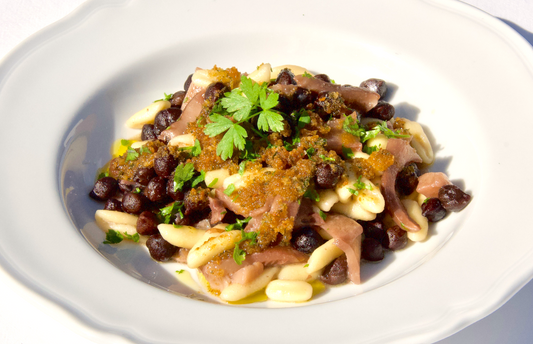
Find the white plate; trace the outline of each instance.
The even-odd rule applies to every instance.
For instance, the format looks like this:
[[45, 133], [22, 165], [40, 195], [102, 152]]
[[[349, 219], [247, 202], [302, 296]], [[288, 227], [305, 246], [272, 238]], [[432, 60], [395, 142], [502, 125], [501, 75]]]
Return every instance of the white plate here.
[[[293, 3], [274, 1], [261, 6], [246, 1], [179, 3], [156, 2], [90, 1], [66, 19], [44, 30], [11, 53], [0, 66], [0, 115], [3, 125], [0, 179], [2, 183], [0, 265], [30, 290], [59, 307], [49, 306], [56, 315], [85, 324], [100, 340], [114, 341], [109, 332], [139, 342], [243, 342], [253, 338], [253, 343], [306, 341], [311, 342], [427, 342], [441, 339], [496, 309], [532, 277], [531, 234], [516, 218], [528, 212], [530, 186], [520, 181], [533, 167], [526, 161], [527, 131], [533, 122], [527, 112], [533, 88], [533, 54], [529, 45], [511, 29], [488, 15], [454, 1], [396, 1], [376, 2], [348, 1], [326, 6], [319, 2]], [[187, 293], [168, 272], [152, 262], [141, 249], [115, 249], [100, 245], [103, 236], [91, 221], [96, 205], [86, 198], [97, 168], [108, 159], [108, 147], [114, 138], [128, 135], [122, 124], [128, 116], [162, 94], [181, 89], [184, 78], [197, 66], [233, 66], [248, 72], [261, 62], [298, 64], [330, 75], [339, 83], [357, 83], [368, 77], [382, 77], [397, 87], [390, 100], [401, 114], [419, 120], [431, 133], [438, 150], [439, 163], [433, 169], [443, 170], [474, 195], [474, 202], [462, 213], [452, 215], [433, 229], [429, 241], [413, 246], [379, 265], [365, 266], [366, 282], [360, 287], [340, 287], [318, 298], [312, 306], [281, 309], [230, 307], [188, 299], [165, 290], [172, 289]]]

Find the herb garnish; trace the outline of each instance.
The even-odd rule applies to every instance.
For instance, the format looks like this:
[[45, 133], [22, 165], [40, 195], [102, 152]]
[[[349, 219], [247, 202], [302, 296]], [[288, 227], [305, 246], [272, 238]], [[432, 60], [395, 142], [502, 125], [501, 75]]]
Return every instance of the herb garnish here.
[[140, 237], [138, 233], [131, 235], [126, 232], [121, 233], [121, 232], [111, 229], [110, 228], [106, 234], [106, 240], [102, 243], [105, 244], [117, 244], [123, 241], [124, 239], [125, 238], [131, 240], [135, 242], [139, 242]]
[[172, 99], [173, 95], [173, 93], [168, 94], [164, 93], [164, 98], [160, 99], [154, 101], [154, 103], [156, 102], [165, 100], [166, 101], [170, 101]]
[[312, 189], [307, 189], [304, 194], [303, 197], [310, 199], [316, 202], [317, 202], [320, 200], [320, 196], [316, 190]]
[[181, 147], [180, 150], [190, 150], [190, 154], [194, 157], [196, 157], [200, 155], [202, 151], [200, 143], [201, 142], [197, 139], [195, 139], [195, 142], [193, 146], [187, 147]]
[[185, 183], [189, 180], [193, 178], [194, 174], [194, 166], [191, 162], [186, 164], [181, 164], [176, 167], [174, 175], [174, 190], [175, 192], [182, 189]]
[[359, 176], [358, 179], [353, 185], [356, 189], [348, 188], [348, 191], [354, 195], [357, 196], [359, 195], [359, 191], [364, 189], [373, 190], [373, 188], [371, 184], [367, 184], [361, 181], [362, 176]]
[[160, 212], [157, 214], [161, 222], [168, 224], [171, 222], [173, 216], [179, 213], [181, 218], [185, 217], [184, 216], [182, 210], [184, 206], [183, 202], [179, 202], [177, 201], [166, 207], [160, 209]]
[[[283, 118], [279, 113], [272, 109], [278, 105], [279, 94], [271, 91], [267, 96], [267, 82], [260, 85], [243, 75], [241, 78], [240, 88], [233, 89], [231, 92], [226, 93], [224, 98], [221, 99], [220, 104], [225, 111], [221, 111], [220, 106], [213, 110], [213, 114], [208, 118], [211, 122], [206, 125], [204, 133], [211, 137], [224, 133], [224, 135], [218, 144], [216, 153], [224, 160], [232, 157], [234, 146], [241, 151], [245, 149], [245, 144], [248, 134], [245, 129], [241, 124], [257, 116], [257, 128], [266, 132], [270, 130], [275, 132], [279, 132], [284, 129]], [[216, 113], [216, 111], [222, 112], [222, 114]]]

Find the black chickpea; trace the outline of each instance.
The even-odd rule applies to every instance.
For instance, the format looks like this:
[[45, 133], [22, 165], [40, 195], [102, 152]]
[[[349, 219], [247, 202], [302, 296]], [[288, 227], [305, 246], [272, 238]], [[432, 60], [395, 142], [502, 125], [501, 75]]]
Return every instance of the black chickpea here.
[[163, 177], [158, 176], [151, 179], [148, 184], [144, 190], [144, 194], [150, 201], [155, 202], [159, 202], [163, 200], [167, 197], [166, 188], [167, 190], [167, 180]]
[[89, 195], [94, 199], [102, 201], [107, 200], [115, 195], [118, 190], [118, 184], [117, 180], [111, 177], [103, 177], [96, 182], [92, 190]]
[[144, 209], [147, 201], [145, 197], [141, 194], [132, 192], [129, 192], [124, 194], [122, 201], [122, 209], [126, 212], [132, 214], [137, 214], [141, 213]]
[[167, 177], [168, 177], [173, 173], [179, 162], [178, 161], [173, 155], [168, 155], [154, 159], [154, 168], [155, 172], [158, 176]]
[[326, 242], [313, 227], [303, 227], [297, 230], [296, 230], [291, 239], [291, 246], [299, 251], [307, 254], [311, 254], [314, 250]]
[[159, 234], [154, 234], [149, 237], [146, 243], [150, 254], [153, 259], [162, 262], [169, 261], [172, 257], [178, 250], [179, 248], [169, 243]]
[[361, 82], [360, 87], [368, 89], [377, 93], [380, 95], [380, 99], [384, 97], [387, 91], [387, 85], [385, 81], [381, 79], [372, 78]]
[[341, 255], [343, 256], [339, 257], [325, 267], [320, 277], [320, 280], [325, 283], [331, 285], [336, 285], [344, 283], [347, 279], [348, 271], [347, 259], [345, 255]]
[[157, 215], [150, 211], [143, 211], [139, 216], [136, 224], [136, 228], [137, 232], [141, 235], [153, 235], [159, 233], [157, 228], [159, 221]]

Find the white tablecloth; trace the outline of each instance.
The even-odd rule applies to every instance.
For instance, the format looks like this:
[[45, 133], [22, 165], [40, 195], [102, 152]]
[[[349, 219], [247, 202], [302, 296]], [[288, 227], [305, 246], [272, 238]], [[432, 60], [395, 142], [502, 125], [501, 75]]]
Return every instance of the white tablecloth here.
[[[93, 342], [57, 321], [28, 301], [20, 294], [20, 290], [12, 284], [0, 279], [0, 344], [34, 344], [49, 343], [62, 344], [66, 343], [89, 344]], [[439, 344], [503, 343], [528, 344], [533, 342], [533, 329], [531, 321], [533, 317], [533, 282], [532, 281], [498, 310], [484, 319], [445, 339]], [[0, 58], [33, 33], [65, 16], [86, 0], [0, 0]], [[533, 0], [465, 0], [463, 1], [481, 9], [490, 14], [503, 20], [517, 31], [533, 45]]]

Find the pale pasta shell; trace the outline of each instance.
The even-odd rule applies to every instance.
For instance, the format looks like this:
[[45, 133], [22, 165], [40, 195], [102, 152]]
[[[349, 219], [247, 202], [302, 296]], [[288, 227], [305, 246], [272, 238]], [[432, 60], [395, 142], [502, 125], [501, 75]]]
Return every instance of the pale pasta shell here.
[[131, 148], [137, 149], [142, 147], [143, 146], [148, 142], [150, 141], [136, 141], [131, 144]]
[[168, 145], [172, 146], [185, 147], [190, 147], [194, 146], [195, 142], [195, 137], [191, 134], [185, 134], [181, 135], [178, 135], [171, 139], [168, 143]]
[[376, 137], [372, 138], [365, 142], [365, 144], [369, 147], [373, 147], [375, 146], [382, 149], [386, 149], [388, 141], [388, 138], [384, 135], [380, 133], [381, 134], [377, 134]]
[[408, 239], [417, 242], [422, 241], [427, 238], [428, 230], [428, 222], [427, 218], [422, 215], [422, 211], [417, 201], [412, 200], [408, 199], [403, 199], [402, 203], [407, 211], [408, 215], [419, 225], [421, 229], [416, 232], [407, 232]]
[[205, 69], [199, 69], [194, 72], [194, 73], [191, 80], [191, 84], [193, 84], [198, 87], [202, 88], [206, 88], [211, 84], [215, 82], [216, 82], [216, 80], [210, 76], [209, 70]]
[[256, 70], [248, 75], [249, 78], [259, 84], [265, 83], [266, 82], [270, 82], [271, 76], [271, 65], [268, 63], [264, 63], [259, 66]]
[[316, 206], [321, 210], [325, 212], [329, 212], [333, 205], [339, 201], [339, 199], [338, 195], [334, 190], [330, 189], [326, 189], [324, 190], [320, 190], [319, 193], [320, 198], [318, 202], [315, 202]]
[[411, 144], [425, 164], [429, 164], [433, 163], [434, 159], [434, 155], [432, 147], [430, 142], [422, 127], [419, 123], [405, 119], [404, 129], [408, 129], [413, 138], [411, 141]]
[[315, 249], [311, 255], [308, 260], [307, 267], [307, 273], [311, 274], [323, 268], [330, 263], [335, 259], [343, 254], [343, 251], [334, 244], [334, 239], [327, 240], [327, 242]]
[[275, 67], [272, 68], [271, 77], [272, 79], [276, 79], [282, 69], [286, 69], [286, 68], [290, 69], [293, 74], [296, 75], [302, 75], [306, 73], [311, 75], [313, 76], [314, 75], [305, 68], [300, 66], [292, 65], [283, 65]]
[[162, 101], [157, 101], [149, 105], [136, 113], [127, 120], [126, 125], [127, 127], [135, 129], [142, 129], [144, 124], [149, 124], [153, 123], [156, 116], [160, 111], [168, 109], [171, 105], [169, 101], [161, 100]]
[[296, 280], [309, 282], [315, 280], [321, 275], [322, 269], [320, 269], [312, 273], [309, 273], [306, 267], [306, 263], [299, 263], [295, 264], [291, 264], [282, 266], [278, 274], [278, 279], [283, 280]]
[[162, 237], [168, 242], [175, 246], [189, 249], [193, 248], [195, 244], [199, 242], [207, 231], [194, 228], [190, 226], [176, 226], [169, 224], [161, 224], [157, 227]]
[[268, 298], [274, 301], [285, 302], [303, 302], [311, 299], [313, 293], [313, 289], [311, 285], [305, 281], [293, 280], [281, 280], [277, 279], [270, 282], [267, 286], [265, 291]]
[[357, 220], [370, 221], [376, 219], [376, 213], [371, 212], [363, 208], [359, 202], [353, 200], [349, 203], [337, 203], [332, 207], [332, 211], [345, 215], [353, 219]]
[[219, 169], [217, 170], [207, 171], [205, 175], [205, 184], [212, 188], [216, 188], [223, 187], [225, 179], [229, 177], [230, 175], [228, 170], [226, 169]]
[[357, 201], [361, 206], [365, 210], [369, 212], [377, 214], [382, 212], [385, 207], [385, 200], [378, 187], [374, 185], [371, 181], [364, 177], [360, 180], [367, 185], [370, 185], [370, 189], [359, 190], [359, 195], [355, 196]]
[[136, 226], [138, 216], [122, 212], [109, 210], [104, 210], [100, 209], [95, 212], [95, 221], [99, 228], [106, 232], [111, 229], [124, 233], [125, 232], [130, 235], [133, 235], [137, 233]]
[[268, 283], [272, 280], [279, 271], [279, 267], [272, 267], [264, 270], [263, 273], [250, 283], [245, 285], [234, 283], [229, 285], [221, 292], [220, 297], [222, 300], [232, 302], [238, 301], [266, 287]]
[[200, 245], [199, 246], [195, 245], [193, 247], [189, 252], [187, 258], [187, 265], [191, 268], [197, 268], [205, 264], [224, 251], [233, 248], [236, 242], [241, 239], [241, 231], [229, 231], [209, 238]]

